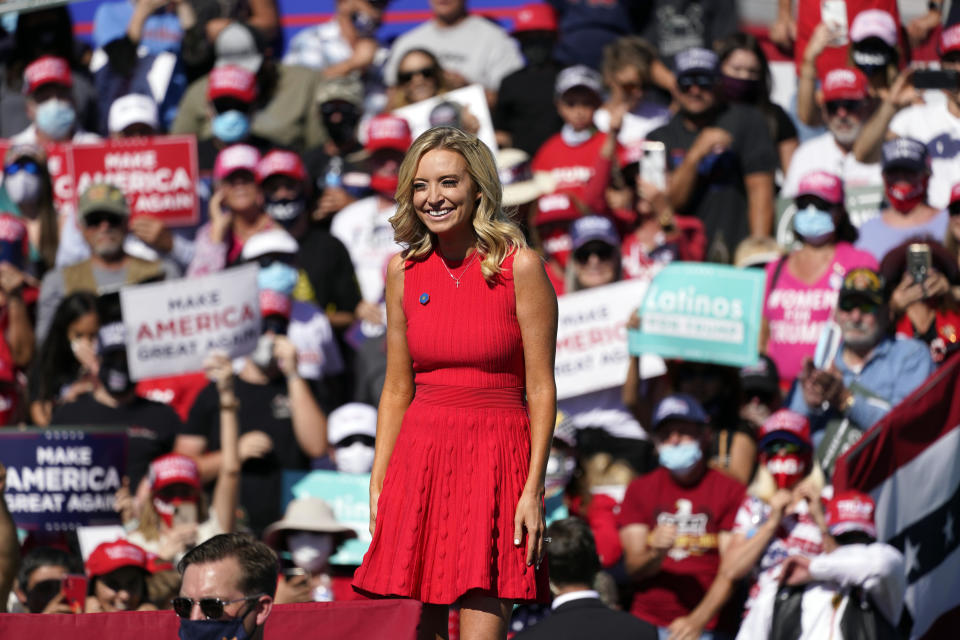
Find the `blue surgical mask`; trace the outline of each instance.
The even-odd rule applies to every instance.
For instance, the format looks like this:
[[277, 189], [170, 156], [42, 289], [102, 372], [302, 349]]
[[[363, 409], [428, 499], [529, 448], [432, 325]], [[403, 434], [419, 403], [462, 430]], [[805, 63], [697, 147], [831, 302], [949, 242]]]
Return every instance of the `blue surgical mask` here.
[[817, 208], [812, 203], [805, 208], [797, 211], [793, 219], [793, 227], [796, 234], [802, 237], [804, 242], [815, 246], [823, 243], [831, 238], [835, 232], [835, 223], [831, 212]]
[[230, 110], [216, 115], [212, 122], [212, 133], [218, 139], [226, 143], [234, 143], [242, 140], [246, 138], [250, 130], [250, 122], [248, 116], [243, 112], [236, 110]]
[[178, 633], [180, 640], [221, 640], [225, 639], [245, 640], [249, 637], [244, 628], [242, 617], [228, 620], [195, 620], [181, 619]]
[[44, 134], [57, 141], [62, 141], [68, 139], [76, 120], [76, 114], [72, 104], [66, 101], [52, 98], [40, 104], [36, 110], [35, 124]]
[[261, 290], [265, 289], [278, 292], [287, 295], [291, 295], [298, 279], [299, 273], [296, 268], [281, 262], [273, 262], [268, 266], [259, 270], [258, 277], [258, 286]]
[[661, 445], [659, 448], [659, 460], [661, 465], [670, 471], [677, 474], [683, 474], [691, 470], [702, 459], [702, 450], [699, 442], [694, 441], [675, 445]]

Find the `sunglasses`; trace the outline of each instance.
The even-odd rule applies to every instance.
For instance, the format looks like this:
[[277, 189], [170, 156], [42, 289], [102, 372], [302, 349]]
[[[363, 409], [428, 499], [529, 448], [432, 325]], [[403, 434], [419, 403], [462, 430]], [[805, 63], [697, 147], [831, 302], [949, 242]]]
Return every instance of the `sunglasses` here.
[[218, 620], [223, 617], [226, 606], [235, 603], [256, 600], [264, 594], [249, 596], [232, 600], [223, 600], [219, 598], [203, 598], [196, 600], [180, 596], [173, 598], [172, 602], [173, 608], [178, 617], [186, 619], [190, 618], [194, 604], [199, 604], [201, 612], [206, 619]]
[[212, 105], [217, 114], [221, 114], [230, 111], [239, 111], [245, 113], [249, 110], [250, 105], [242, 100], [232, 97], [220, 97], [212, 100]]
[[88, 214], [84, 217], [84, 223], [86, 227], [94, 228], [99, 226], [105, 222], [111, 227], [116, 228], [121, 227], [123, 223], [123, 217], [114, 213], [102, 211], [95, 211]]
[[610, 260], [614, 254], [615, 248], [605, 243], [591, 243], [580, 248], [574, 251], [574, 259], [580, 263], [587, 263], [592, 255], [596, 255], [602, 261]]
[[842, 108], [848, 113], [854, 113], [860, 110], [863, 104], [863, 100], [847, 99], [842, 99], [840, 100], [832, 100], [825, 103], [826, 110], [829, 115], [835, 115]]
[[357, 443], [361, 443], [366, 446], [371, 447], [375, 446], [375, 438], [361, 434], [354, 434], [346, 437], [336, 444], [336, 448], [345, 448]]
[[265, 254], [258, 257], [253, 260], [263, 269], [267, 268], [275, 263], [280, 263], [289, 266], [295, 266], [296, 261], [295, 256], [287, 254], [280, 254], [275, 253], [271, 254]]
[[960, 201], [958, 201], [949, 205], [948, 209], [950, 217], [960, 215]]
[[32, 160], [17, 160], [4, 168], [4, 173], [8, 175], [12, 175], [25, 170], [28, 174], [36, 175], [41, 171], [38, 163]]
[[874, 302], [861, 299], [853, 298], [841, 299], [838, 303], [838, 308], [845, 312], [851, 312], [856, 309], [859, 309], [862, 314], [872, 314], [877, 312], [879, 305]]
[[169, 502], [175, 499], [181, 499], [192, 498], [196, 495], [196, 491], [192, 487], [185, 485], [170, 485], [157, 490], [155, 494], [158, 498], [166, 502]]
[[405, 84], [411, 81], [415, 76], [419, 75], [428, 80], [436, 80], [439, 74], [437, 68], [432, 66], [406, 71], [398, 71], [397, 75], [398, 83]]
[[677, 84], [680, 91], [684, 93], [688, 92], [691, 88], [695, 86], [702, 90], [710, 89], [714, 88], [715, 80], [712, 75], [702, 74], [683, 76], [677, 80]]
[[128, 574], [124, 575], [115, 575], [109, 574], [99, 577], [99, 580], [110, 589], [117, 592], [122, 591], [126, 591], [131, 594], [141, 594], [144, 586], [144, 579], [142, 575]]
[[799, 454], [803, 449], [801, 445], [795, 443], [782, 441], [776, 441], [770, 443], [764, 447], [764, 452], [770, 455], [773, 455], [781, 452], [788, 454]]

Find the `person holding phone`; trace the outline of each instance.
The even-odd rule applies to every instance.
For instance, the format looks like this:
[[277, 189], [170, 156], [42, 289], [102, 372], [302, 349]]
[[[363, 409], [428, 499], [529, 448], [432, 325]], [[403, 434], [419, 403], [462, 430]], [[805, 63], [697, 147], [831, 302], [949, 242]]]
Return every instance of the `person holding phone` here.
[[949, 353], [955, 350], [960, 339], [960, 305], [954, 294], [954, 289], [960, 282], [960, 270], [956, 261], [944, 246], [932, 239], [911, 239], [890, 251], [881, 263], [880, 270], [888, 284], [891, 310], [893, 314], [897, 335], [921, 340], [930, 346], [931, 355], [935, 362], [941, 363]]
[[[147, 584], [146, 579], [149, 574], [147, 552], [143, 549], [122, 539], [100, 544], [91, 553], [86, 562], [87, 575], [90, 581], [90, 595], [86, 597], [86, 612], [140, 611], [157, 610], [156, 606], [147, 601]], [[85, 579], [82, 586], [88, 586]]]
[[16, 579], [15, 592], [21, 608], [20, 612], [44, 614], [71, 614], [80, 612], [69, 605], [63, 590], [63, 579], [71, 575], [75, 576], [83, 574], [83, 566], [80, 559], [64, 550], [51, 547], [35, 547], [22, 557]]
[[195, 459], [175, 453], [162, 456], [151, 463], [148, 483], [143, 483], [131, 497], [128, 482], [118, 492], [116, 502], [125, 526], [129, 531], [128, 540], [165, 560], [177, 560], [192, 547], [218, 534], [234, 531], [239, 493], [240, 458], [237, 414], [239, 402], [235, 393], [231, 360], [223, 352], [213, 352], [204, 360], [205, 370], [218, 394], [219, 408], [219, 435], [220, 447], [212, 504], [208, 508], [202, 487], [200, 470]]
[[[866, 124], [854, 147], [856, 158], [862, 162], [876, 161], [884, 140], [906, 137], [916, 139], [927, 147], [931, 159], [929, 193], [929, 204], [939, 210], [949, 205], [951, 187], [960, 181], [960, 166], [956, 161], [957, 149], [960, 144], [960, 24], [954, 24], [941, 31], [939, 43], [940, 70], [908, 68], [901, 72], [873, 116]], [[944, 99], [923, 101], [920, 91], [925, 88], [930, 88], [941, 93]]]

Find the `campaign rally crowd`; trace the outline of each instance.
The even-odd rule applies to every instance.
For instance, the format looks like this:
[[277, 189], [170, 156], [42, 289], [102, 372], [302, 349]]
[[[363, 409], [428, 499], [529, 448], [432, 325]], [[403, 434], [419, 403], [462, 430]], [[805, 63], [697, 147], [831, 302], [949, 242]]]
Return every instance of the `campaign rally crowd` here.
[[[84, 550], [77, 531], [15, 526], [32, 505], [12, 497], [30, 478], [0, 466], [0, 554], [0, 611], [37, 614], [172, 609], [182, 618], [240, 616], [252, 591], [228, 602], [184, 599], [178, 570], [198, 561], [190, 550], [220, 534], [249, 533], [277, 554], [275, 603], [350, 600], [353, 565], [335, 561], [346, 542], [369, 534], [337, 519], [331, 495], [284, 499], [287, 474], [317, 470], [350, 476], [370, 473], [374, 455], [378, 401], [386, 370], [384, 285], [388, 260], [400, 250], [391, 227], [400, 163], [414, 138], [429, 127], [451, 125], [477, 135], [495, 151], [506, 205], [541, 258], [558, 295], [653, 279], [671, 263], [700, 262], [766, 272], [757, 364], [741, 368], [718, 362], [669, 358], [650, 369], [632, 354], [617, 386], [561, 397], [546, 481], [552, 603], [517, 604], [509, 626], [516, 638], [748, 638], [907, 637], [914, 622], [905, 603], [910, 557], [878, 537], [874, 497], [859, 491], [833, 491], [832, 473], [838, 456], [952, 359], [960, 326], [960, 6], [936, 2], [903, 19], [895, 0], [780, 0], [775, 23], [745, 31], [734, 0], [552, 1], [515, 7], [505, 24], [470, 11], [464, 0], [430, 0], [426, 20], [389, 41], [377, 33], [392, 14], [389, 0], [334, 0], [331, 14], [282, 41], [280, 9], [272, 0], [102, 0], [87, 38], [78, 35], [64, 6], [0, 14], [0, 327], [0, 420], [9, 434], [18, 427], [125, 427], [127, 459], [109, 506], [116, 521], [111, 538]], [[147, 283], [196, 280], [256, 263], [261, 332], [251, 353], [233, 358], [217, 347], [203, 354], [203, 370], [132, 376], [121, 291]], [[102, 168], [82, 178], [84, 149], [134, 150], [127, 166]], [[183, 145], [187, 160], [160, 170], [163, 144]], [[643, 312], [617, 319], [642, 332]]]

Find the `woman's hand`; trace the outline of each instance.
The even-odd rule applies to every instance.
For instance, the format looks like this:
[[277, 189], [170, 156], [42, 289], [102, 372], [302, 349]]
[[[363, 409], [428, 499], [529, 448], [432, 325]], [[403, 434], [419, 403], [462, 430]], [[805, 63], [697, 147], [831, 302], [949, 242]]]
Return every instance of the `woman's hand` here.
[[223, 242], [232, 222], [232, 212], [223, 206], [224, 192], [222, 186], [214, 193], [209, 202], [208, 209], [210, 220], [210, 238], [212, 242], [217, 243]]
[[544, 540], [543, 535], [546, 527], [543, 503], [543, 491], [535, 492], [524, 490], [518, 502], [515, 515], [514, 545], [519, 547], [523, 539], [523, 532], [526, 531], [527, 538], [526, 551], [526, 564], [530, 566], [535, 564], [538, 569], [544, 553]]
[[369, 529], [371, 536], [374, 534], [375, 530], [377, 511], [379, 496], [382, 490], [382, 488], [371, 485], [369, 495], [370, 495], [369, 520]]
[[120, 516], [122, 525], [133, 521], [139, 519], [139, 505], [136, 499], [132, 494], [130, 490], [130, 482], [129, 477], [123, 476], [121, 487], [116, 491], [114, 501], [114, 510], [118, 512]]
[[296, 348], [292, 342], [285, 336], [277, 335], [274, 340], [273, 354], [278, 367], [285, 377], [289, 378], [297, 375], [298, 360]]
[[160, 543], [157, 555], [165, 560], [171, 561], [178, 555], [195, 545], [197, 537], [197, 524], [178, 524], [160, 533]]
[[226, 352], [221, 350], [211, 350], [203, 361], [203, 366], [206, 377], [215, 383], [217, 389], [220, 394], [228, 394], [233, 392], [233, 387], [234, 381], [231, 361]]
[[820, 22], [813, 31], [804, 52], [804, 62], [815, 63], [819, 56], [828, 45], [834, 36], [834, 30], [833, 26], [823, 22]]

